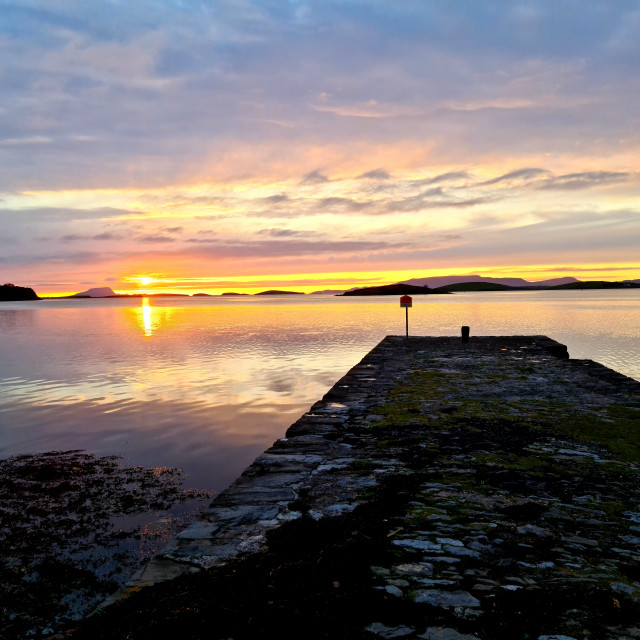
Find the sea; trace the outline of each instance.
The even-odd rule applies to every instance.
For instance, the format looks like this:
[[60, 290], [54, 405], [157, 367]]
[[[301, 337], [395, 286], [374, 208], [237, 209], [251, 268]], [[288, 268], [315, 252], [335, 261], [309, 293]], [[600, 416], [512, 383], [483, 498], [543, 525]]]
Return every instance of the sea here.
[[[345, 297], [325, 295], [168, 297], [88, 299], [56, 299], [22, 302], [0, 302], [0, 458], [26, 453], [80, 449], [99, 455], [117, 455], [133, 466], [182, 468], [189, 487], [219, 492], [229, 485], [255, 457], [284, 435], [287, 428], [387, 335], [405, 335], [406, 316], [397, 296]], [[590, 358], [640, 381], [640, 289], [617, 290], [525, 291], [458, 293], [447, 295], [415, 296], [408, 312], [409, 335], [460, 336], [460, 326], [469, 325], [472, 335], [546, 335], [566, 345], [572, 358]]]

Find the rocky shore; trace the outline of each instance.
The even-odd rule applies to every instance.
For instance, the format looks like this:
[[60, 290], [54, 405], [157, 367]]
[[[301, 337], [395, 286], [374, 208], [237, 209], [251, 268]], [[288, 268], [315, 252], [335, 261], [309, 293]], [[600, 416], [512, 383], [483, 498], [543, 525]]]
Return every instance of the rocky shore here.
[[386, 338], [304, 415], [229, 488], [215, 499], [202, 519], [183, 531], [112, 604], [64, 635], [74, 638], [149, 638], [170, 635], [183, 638], [257, 638], [272, 634], [281, 638], [419, 638], [427, 640], [516, 639], [640, 639], [640, 384], [592, 361], [567, 359], [566, 348], [543, 336], [472, 338], [466, 345], [458, 338]]

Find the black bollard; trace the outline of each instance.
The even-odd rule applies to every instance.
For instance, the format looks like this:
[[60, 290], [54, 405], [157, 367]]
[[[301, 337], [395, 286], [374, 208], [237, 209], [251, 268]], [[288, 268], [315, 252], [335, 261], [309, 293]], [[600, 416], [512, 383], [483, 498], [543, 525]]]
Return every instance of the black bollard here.
[[469, 341], [469, 337], [470, 327], [468, 326], [463, 326], [461, 327], [462, 337], [462, 343], [468, 343]]

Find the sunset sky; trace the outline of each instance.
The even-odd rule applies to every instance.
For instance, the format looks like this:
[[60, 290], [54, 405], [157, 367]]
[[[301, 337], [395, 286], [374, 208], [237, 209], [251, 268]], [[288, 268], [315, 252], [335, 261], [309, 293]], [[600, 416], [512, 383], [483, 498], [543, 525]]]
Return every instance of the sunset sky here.
[[69, 293], [107, 285], [118, 291], [224, 292], [284, 288], [307, 291], [389, 283], [414, 277], [450, 274], [524, 277], [532, 281], [570, 275], [582, 279], [640, 279], [640, 4], [636, 1], [567, 2], [290, 0], [156, 1], [0, 1], [0, 281], [33, 287], [40, 295]]

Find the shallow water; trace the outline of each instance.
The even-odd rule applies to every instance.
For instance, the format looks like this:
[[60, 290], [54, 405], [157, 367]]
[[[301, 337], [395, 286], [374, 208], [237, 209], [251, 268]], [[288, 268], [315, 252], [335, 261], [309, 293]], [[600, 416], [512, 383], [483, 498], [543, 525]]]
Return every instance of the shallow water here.
[[[350, 298], [319, 296], [289, 297], [161, 298], [53, 300], [0, 304], [0, 457], [50, 450], [83, 449], [100, 455], [123, 454], [128, 464], [150, 466], [179, 466], [187, 470], [187, 486], [219, 490], [226, 486], [350, 368], [388, 334], [404, 334], [405, 314], [396, 297]], [[416, 297], [409, 313], [411, 335], [459, 335], [461, 325], [470, 325], [472, 335], [545, 334], [567, 345], [572, 358], [592, 358], [640, 381], [640, 290], [609, 291], [542, 291], [463, 293], [453, 295]]]

